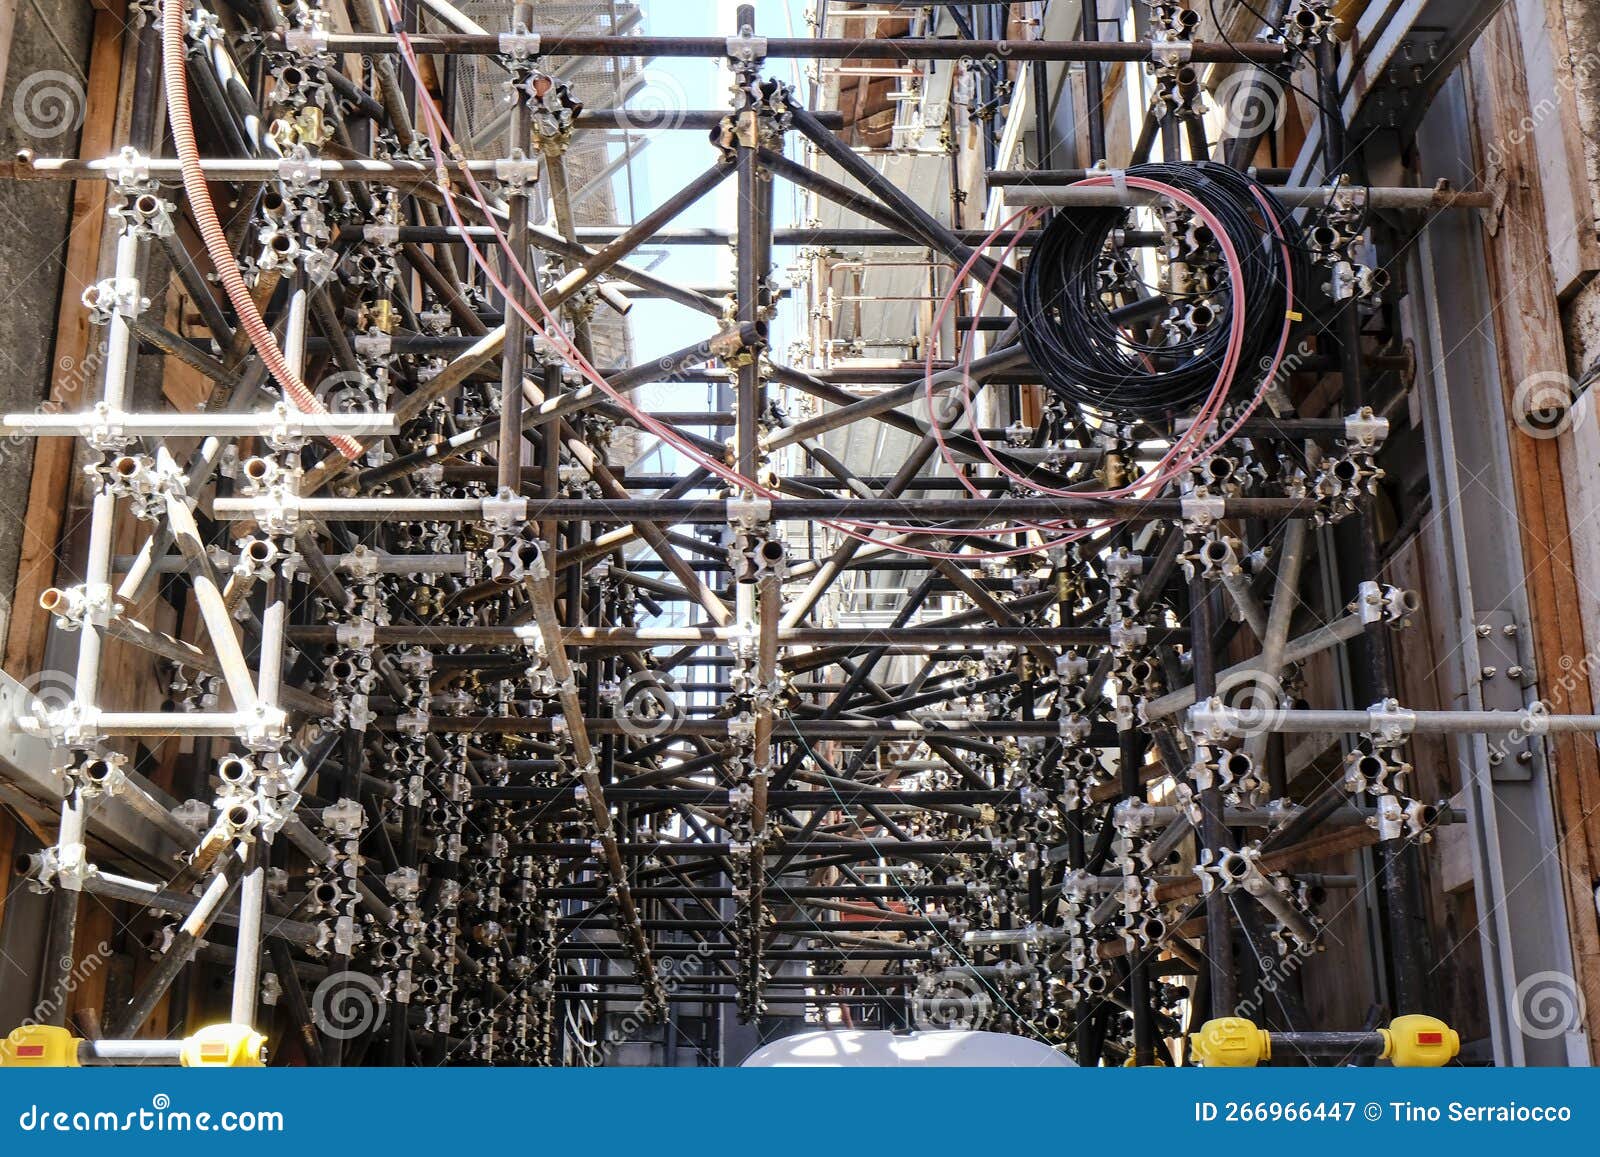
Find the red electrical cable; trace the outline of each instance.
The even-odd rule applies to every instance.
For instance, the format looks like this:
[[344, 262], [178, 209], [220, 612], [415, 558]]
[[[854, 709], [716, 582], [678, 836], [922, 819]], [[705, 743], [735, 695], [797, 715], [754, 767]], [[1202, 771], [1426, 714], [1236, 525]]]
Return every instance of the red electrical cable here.
[[[453, 222], [463, 231], [463, 239], [473, 259], [486, 278], [535, 333], [553, 345], [565, 360], [642, 426], [730, 484], [769, 499], [780, 495], [708, 456], [672, 429], [636, 407], [622, 394], [616, 391], [576, 348], [545, 305], [541, 295], [490, 211], [474, 175], [463, 167], [460, 171], [471, 192], [468, 199], [484, 214], [511, 269], [516, 273], [548, 323], [548, 328], [532, 317], [513, 296], [466, 230], [445, 168], [443, 143], [449, 143], [451, 156], [461, 156], [458, 144], [429, 99], [419, 101], [426, 133], [435, 149], [437, 180]], [[1009, 557], [1037, 552], [1039, 547], [991, 553], [933, 551], [902, 544], [892, 544], [859, 532], [856, 528], [865, 527], [896, 534], [939, 536], [989, 536], [1020, 531], [1027, 528], [990, 528], [978, 529], [930, 526], [900, 527], [872, 521], [841, 519], [823, 523], [865, 543], [889, 546], [915, 556], [935, 558]], [[409, 72], [420, 84], [420, 72], [409, 37], [396, 27], [395, 34]], [[389, 3], [391, 21], [398, 27], [399, 14]]]
[[[1227, 443], [1260, 404], [1276, 376], [1292, 330], [1293, 319], [1286, 315], [1278, 348], [1256, 392], [1240, 416], [1224, 434], [1203, 448], [1192, 448], [1213, 429], [1237, 373], [1245, 321], [1240, 310], [1233, 311], [1228, 354], [1217, 381], [1193, 423], [1150, 470], [1126, 486], [1102, 491], [1058, 490], [1016, 474], [997, 459], [976, 423], [971, 432], [988, 461], [1005, 477], [1046, 494], [1095, 498], [1148, 496]], [[1194, 197], [1169, 185], [1146, 178], [1127, 177], [1127, 184], [1155, 191], [1186, 205], [1212, 227], [1224, 252], [1232, 285], [1241, 285], [1241, 268], [1237, 253], [1220, 222]], [[1257, 194], [1267, 220], [1271, 222], [1284, 253], [1290, 301], [1294, 286], [1286, 242], [1268, 203]], [[970, 372], [971, 341], [963, 361], [962, 395], [970, 408], [972, 398]], [[974, 322], [969, 334], [975, 337], [977, 319], [992, 290], [992, 277], [973, 312]], [[948, 312], [955, 294], [945, 295], [935, 325], [939, 324]], [[1109, 176], [1089, 178], [1081, 184], [1100, 187], [1113, 180]], [[942, 437], [939, 444], [947, 462], [956, 465]], [[982, 496], [958, 470], [957, 474], [973, 496]], [[931, 376], [931, 359], [925, 368]], [[931, 406], [931, 381], [927, 391]], [[1002, 258], [1016, 246], [1014, 241]]]
[[[299, 411], [322, 415], [328, 411], [288, 363], [271, 329], [267, 326], [244, 280], [214, 207], [204, 175], [195, 136], [187, 86], [187, 58], [184, 41], [184, 15], [187, 0], [163, 0], [163, 69], [169, 121], [185, 188], [197, 226], [214, 269], [252, 345], [267, 368]], [[347, 436], [333, 436], [332, 443], [346, 458], [353, 459], [363, 453], [359, 443]]]
[[[540, 325], [511, 293], [465, 229], [445, 166], [446, 142], [451, 156], [461, 158], [460, 147], [427, 95], [417, 103], [435, 153], [439, 188], [475, 263], [507, 303], [574, 368], [644, 428], [726, 482], [770, 500], [779, 494], [716, 460], [636, 406], [612, 386], [578, 350], [545, 304], [537, 287], [495, 219], [473, 174], [463, 166], [459, 169], [470, 191], [469, 198], [489, 223], [497, 243], [548, 325]], [[863, 543], [888, 546], [913, 556], [932, 558], [1006, 558], [1029, 554], [1082, 537], [1111, 524], [1103, 521], [1084, 527], [1052, 522], [983, 529], [927, 526], [906, 527], [854, 519], [833, 519], [823, 523]], [[1244, 320], [1235, 312], [1228, 359], [1211, 394], [1193, 424], [1159, 461], [1156, 468], [1125, 488], [1101, 492], [1057, 491], [1020, 477], [995, 461], [979, 431], [973, 431], [986, 455], [1006, 477], [1034, 489], [1065, 497], [1111, 498], [1149, 492], [1188, 470], [1194, 463], [1227, 441], [1261, 402], [1281, 362], [1292, 323], [1287, 319], [1275, 360], [1255, 397], [1227, 433], [1203, 450], [1190, 452], [1190, 447], [1212, 429], [1235, 376]], [[862, 528], [899, 535], [982, 537], [1024, 532], [1063, 533], [1056, 541], [1007, 551], [949, 552], [888, 543], [862, 532]], [[1238, 258], [1223, 229], [1204, 206], [1182, 191], [1145, 178], [1128, 178], [1130, 183], [1175, 197], [1213, 225], [1223, 245], [1235, 283], [1240, 275]], [[422, 84], [420, 66], [394, 0], [384, 0], [402, 56], [413, 79]], [[976, 256], [993, 243], [1021, 213], [999, 226], [958, 272], [940, 308], [939, 321], [947, 314], [956, 292], [976, 263]], [[976, 317], [992, 292], [998, 262], [987, 283], [970, 333], [976, 335]], [[932, 428], [945, 459], [955, 465], [935, 418]], [[1021, 229], [1002, 254], [1001, 260], [1015, 249], [1021, 238]], [[1112, 179], [1098, 176], [1082, 183], [1102, 186]], [[971, 341], [963, 360], [963, 371], [971, 369]], [[977, 498], [982, 496], [957, 469], [957, 475]], [[971, 380], [968, 372], [962, 382], [969, 405]]]

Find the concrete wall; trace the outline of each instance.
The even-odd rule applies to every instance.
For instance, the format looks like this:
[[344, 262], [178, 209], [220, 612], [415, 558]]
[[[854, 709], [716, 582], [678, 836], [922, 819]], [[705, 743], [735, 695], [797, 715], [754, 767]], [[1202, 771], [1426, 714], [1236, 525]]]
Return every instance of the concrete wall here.
[[[0, 181], [0, 411], [32, 410], [47, 396], [55, 369], [54, 343], [73, 190], [64, 183]], [[76, 154], [84, 106], [93, 10], [88, 4], [35, 4], [27, 0], [0, 0], [0, 156], [9, 157], [23, 147], [44, 154]], [[49, 900], [22, 887], [7, 875], [4, 920], [0, 922], [0, 1024], [10, 1028], [35, 1013], [36, 987]], [[0, 641], [9, 628], [15, 572], [25, 533], [24, 523], [33, 459], [32, 439], [0, 439]], [[0, 846], [19, 852], [34, 850], [37, 843], [6, 814], [0, 814]]]
[[[46, 397], [56, 368], [53, 348], [70, 211], [71, 187], [65, 183], [0, 181], [0, 411], [32, 410]], [[8, 157], [27, 147], [43, 155], [76, 155], [83, 110], [93, 10], [89, 4], [33, 4], [25, 0], [18, 4], [0, 98], [0, 156]], [[10, 620], [12, 587], [22, 540], [33, 453], [31, 439], [0, 439], [0, 639], [4, 638]], [[85, 226], [99, 229], [98, 219]]]

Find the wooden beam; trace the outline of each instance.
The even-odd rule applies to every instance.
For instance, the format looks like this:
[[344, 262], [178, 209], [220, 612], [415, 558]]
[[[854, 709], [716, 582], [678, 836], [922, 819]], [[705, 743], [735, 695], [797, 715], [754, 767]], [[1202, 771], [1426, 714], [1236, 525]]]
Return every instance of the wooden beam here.
[[86, 1010], [97, 1015], [105, 1008], [105, 998], [112, 961], [111, 948], [117, 926], [123, 921], [114, 919], [110, 903], [100, 897], [86, 897], [81, 909], [74, 945], [74, 964], [66, 981], [70, 990], [53, 998], [66, 1000], [69, 1015]]
[[8, 811], [0, 810], [0, 926], [3, 926], [7, 900], [10, 894], [12, 879], [12, 867], [17, 826], [15, 820]]
[[[41, 669], [50, 619], [38, 606], [39, 595], [54, 583], [77, 444], [69, 438], [47, 438], [37, 440], [3, 667], [19, 679]], [[49, 400], [67, 410], [85, 409], [98, 388], [100, 360], [95, 332], [80, 299], [84, 289], [99, 280], [103, 243], [108, 230], [105, 181], [78, 182], [73, 187], [62, 288], [52, 354], [55, 375]], [[117, 14], [97, 10], [94, 21], [84, 119], [79, 146], [80, 156], [97, 157], [111, 154], [121, 86], [124, 24]]]
[[7, 74], [7, 64], [14, 35], [18, 0], [0, 0], [0, 91], [4, 91], [5, 81]]
[[[1513, 11], [1501, 11], [1471, 56], [1472, 85], [1481, 140], [1495, 144], [1505, 181], [1505, 206], [1486, 230], [1485, 243], [1504, 398], [1513, 424], [1527, 420], [1515, 413], [1517, 386], [1538, 374], [1567, 375], [1561, 316], [1549, 255], [1550, 238], [1537, 151], [1529, 138], [1518, 130], [1528, 109], [1528, 85], [1523, 47]], [[1582, 588], [1575, 571], [1566, 481], [1577, 476], [1569, 439], [1536, 438], [1513, 432], [1509, 444], [1541, 696], [1558, 712], [1592, 710], [1593, 693], [1584, 656], [1589, 655], [1581, 612]], [[1600, 1063], [1600, 929], [1594, 899], [1597, 853], [1600, 848], [1600, 756], [1591, 736], [1565, 735], [1550, 738], [1551, 776], [1576, 977], [1585, 998], [1593, 1059]]]

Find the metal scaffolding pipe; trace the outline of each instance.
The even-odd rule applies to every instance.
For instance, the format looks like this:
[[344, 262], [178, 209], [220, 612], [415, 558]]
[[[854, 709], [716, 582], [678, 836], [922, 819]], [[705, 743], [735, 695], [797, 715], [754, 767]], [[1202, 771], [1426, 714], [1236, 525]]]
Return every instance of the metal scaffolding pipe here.
[[[770, 59], [847, 59], [860, 57], [898, 61], [945, 60], [991, 57], [1012, 60], [1138, 62], [1152, 60], [1153, 46], [1148, 42], [902, 38], [823, 37], [789, 38], [751, 40], [758, 56]], [[556, 57], [682, 57], [718, 59], [734, 56], [742, 42], [736, 37], [562, 35], [539, 38], [539, 53]], [[408, 36], [414, 52], [429, 55], [500, 55], [508, 50], [497, 34], [413, 33]], [[1187, 49], [1196, 63], [1252, 62], [1277, 63], [1284, 60], [1288, 51], [1280, 44], [1253, 42], [1239, 44], [1194, 42]], [[390, 34], [346, 34], [319, 36], [318, 43], [329, 52], [386, 55], [399, 53], [399, 45]]]

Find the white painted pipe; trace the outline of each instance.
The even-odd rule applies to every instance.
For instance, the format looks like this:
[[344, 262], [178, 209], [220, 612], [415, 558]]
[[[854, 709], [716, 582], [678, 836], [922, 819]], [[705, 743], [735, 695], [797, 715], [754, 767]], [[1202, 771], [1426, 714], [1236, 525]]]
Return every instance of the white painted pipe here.
[[193, 414], [155, 413], [133, 413], [116, 409], [75, 413], [48, 413], [20, 412], [0, 415], [0, 432], [23, 435], [85, 437], [100, 431], [164, 435], [174, 437], [267, 437], [285, 433], [294, 436], [374, 436], [398, 434], [399, 422], [393, 414], [314, 414], [288, 410], [233, 414], [225, 413]]
[[[1158, 203], [1164, 198], [1155, 191], [1130, 188], [1120, 190], [1111, 185], [1071, 185], [1048, 187], [1010, 186], [1004, 190], [1005, 201], [1011, 206], [1106, 208]], [[1358, 195], [1366, 193], [1372, 208], [1395, 210], [1477, 209], [1491, 207], [1490, 194], [1431, 188], [1389, 187], [1353, 190]], [[1340, 191], [1332, 187], [1275, 187], [1269, 191], [1288, 208], [1315, 208], [1327, 205], [1331, 196]]]

